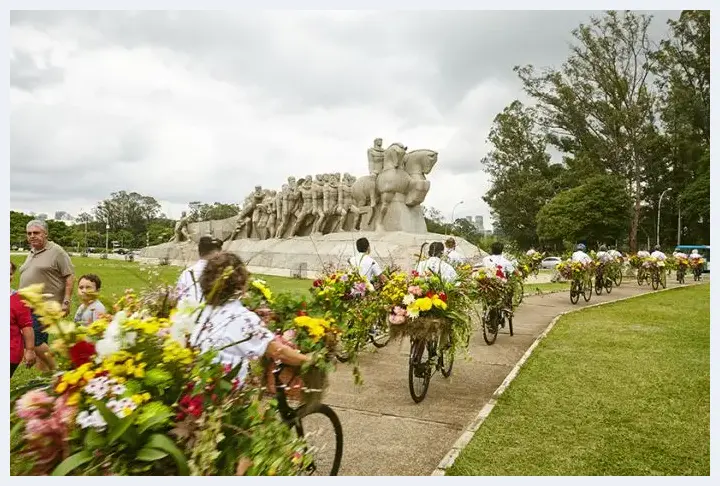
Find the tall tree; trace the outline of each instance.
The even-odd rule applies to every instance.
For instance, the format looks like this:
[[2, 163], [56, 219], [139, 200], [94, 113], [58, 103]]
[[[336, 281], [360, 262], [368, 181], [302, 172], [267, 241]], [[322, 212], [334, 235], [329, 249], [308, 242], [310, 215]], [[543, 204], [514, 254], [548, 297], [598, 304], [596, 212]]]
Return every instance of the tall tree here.
[[520, 102], [516, 100], [495, 117], [488, 139], [494, 149], [481, 161], [486, 172], [491, 176], [492, 186], [483, 198], [490, 207], [494, 217], [498, 233], [517, 242], [521, 248], [527, 248], [538, 243], [535, 218], [538, 212], [554, 195], [561, 186], [563, 168], [560, 164], [550, 165], [550, 156], [546, 151], [546, 137], [538, 131], [538, 116], [535, 110], [526, 107]]
[[111, 194], [110, 198], [102, 201], [98, 204], [94, 211], [96, 219], [103, 222], [107, 222], [113, 230], [122, 228], [127, 229], [135, 233], [139, 233], [144, 232], [149, 222], [159, 215], [161, 209], [160, 205], [153, 197], [147, 196], [134, 192], [119, 191]]
[[[631, 251], [637, 248], [637, 232], [643, 205], [644, 168], [652, 155], [649, 139], [654, 121], [654, 96], [649, 78], [653, 65], [651, 44], [648, 34], [651, 17], [627, 12], [620, 14], [610, 10], [601, 17], [593, 17], [588, 25], [582, 24], [572, 33], [578, 43], [572, 47], [570, 56], [560, 69], [550, 69], [539, 73], [531, 66], [515, 67], [527, 93], [537, 101], [543, 125], [548, 128], [548, 141], [567, 155], [566, 161], [575, 176], [609, 173], [619, 174], [623, 177], [633, 197], [633, 206], [629, 236]], [[574, 177], [574, 181], [581, 182], [582, 177]]]

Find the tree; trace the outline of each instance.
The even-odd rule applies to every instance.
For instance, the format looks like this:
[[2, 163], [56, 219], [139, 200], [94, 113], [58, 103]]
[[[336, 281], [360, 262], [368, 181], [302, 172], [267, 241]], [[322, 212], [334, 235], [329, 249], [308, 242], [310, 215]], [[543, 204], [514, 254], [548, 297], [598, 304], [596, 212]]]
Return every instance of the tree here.
[[433, 207], [429, 207], [422, 206], [423, 212], [428, 232], [433, 233], [443, 234], [447, 233], [449, 229], [449, 225], [445, 223], [444, 218], [441, 212], [437, 209]]
[[208, 204], [197, 201], [189, 202], [189, 216], [192, 221], [197, 221], [220, 220], [229, 218], [237, 215], [240, 211], [239, 205], [216, 202], [213, 204]]
[[527, 248], [537, 243], [536, 216], [538, 212], [555, 194], [562, 185], [562, 175], [565, 169], [560, 165], [550, 163], [550, 156], [546, 151], [545, 135], [539, 134], [537, 112], [516, 100], [495, 117], [488, 139], [494, 148], [482, 161], [485, 171], [491, 176], [492, 186], [483, 198], [490, 207], [499, 233], [517, 242], [521, 248]]
[[565, 160], [576, 183], [593, 174], [611, 173], [621, 175], [633, 197], [633, 207], [629, 236], [631, 252], [637, 248], [637, 234], [643, 202], [644, 169], [651, 155], [651, 135], [654, 123], [654, 96], [648, 79], [654, 64], [648, 30], [651, 20], [650, 16], [610, 11], [600, 18], [592, 17], [589, 25], [581, 24], [572, 34], [579, 43], [572, 47], [570, 56], [560, 70], [552, 69], [539, 73], [531, 66], [515, 67], [527, 93], [537, 100], [541, 123], [547, 127], [548, 141], [568, 156]]
[[15, 245], [23, 247], [27, 247], [26, 226], [28, 222], [29, 222], [34, 218], [32, 216], [21, 212], [10, 211], [10, 241], [11, 245]]
[[112, 194], [110, 198], [100, 202], [94, 210], [96, 219], [103, 222], [107, 222], [112, 229], [121, 228], [127, 229], [136, 234], [144, 232], [148, 222], [158, 216], [161, 208], [159, 204], [153, 197], [145, 196], [135, 192], [128, 193], [125, 191], [120, 191]]
[[612, 175], [600, 175], [588, 179], [580, 186], [561, 192], [542, 208], [537, 217], [539, 237], [547, 243], [572, 242], [584, 241], [589, 246], [597, 243], [612, 242], [626, 234], [630, 219], [631, 198], [623, 179]]

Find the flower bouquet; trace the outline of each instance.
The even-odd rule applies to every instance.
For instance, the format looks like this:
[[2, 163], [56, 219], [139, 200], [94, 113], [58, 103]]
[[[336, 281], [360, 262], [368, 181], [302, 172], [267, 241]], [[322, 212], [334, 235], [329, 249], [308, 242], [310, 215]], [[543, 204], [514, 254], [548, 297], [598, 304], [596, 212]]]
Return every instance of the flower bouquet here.
[[590, 262], [586, 263], [569, 260], [567, 260], [558, 264], [556, 268], [562, 277], [567, 280], [580, 280], [595, 268], [594, 262]]
[[215, 351], [203, 353], [187, 344], [186, 338], [194, 322], [194, 308], [173, 308], [168, 317], [161, 317], [165, 297], [150, 306], [152, 295], [137, 297], [129, 291], [118, 305], [115, 314], [82, 328], [64, 320], [53, 302], [44, 301], [40, 287], [34, 286], [20, 290], [20, 295], [61, 343], [65, 367], [51, 379], [46, 388], [28, 391], [15, 403], [11, 441], [28, 464], [30, 474], [74, 475], [297, 475], [310, 461], [305, 443], [281, 420], [273, 402], [263, 400], [261, 389], [240, 381], [241, 364], [232, 369], [219, 363]]
[[481, 302], [485, 308], [499, 308], [507, 304], [507, 298], [510, 288], [503, 272], [491, 269], [481, 269], [472, 275], [472, 294], [474, 299]]
[[644, 259], [641, 266], [647, 270], [665, 268], [665, 262], [653, 257], [649, 257]]
[[629, 257], [629, 262], [630, 266], [634, 269], [638, 269], [642, 267], [644, 262], [647, 257], [641, 257], [637, 255], [633, 255]]
[[689, 266], [693, 269], [702, 268], [704, 269], [704, 264], [705, 266], [706, 261], [705, 259], [701, 257], [702, 258], [696, 258], [688, 259]]

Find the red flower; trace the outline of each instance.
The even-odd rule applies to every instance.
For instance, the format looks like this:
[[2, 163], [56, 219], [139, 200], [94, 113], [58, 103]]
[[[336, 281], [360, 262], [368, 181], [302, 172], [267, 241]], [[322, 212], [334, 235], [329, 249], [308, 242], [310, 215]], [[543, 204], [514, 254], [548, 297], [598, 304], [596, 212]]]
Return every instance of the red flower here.
[[306, 311], [301, 310], [297, 312], [297, 316], [306, 316], [308, 315]]
[[322, 283], [321, 279], [316, 279], [313, 283], [313, 287], [319, 287], [323, 284]]
[[305, 309], [307, 306], [306, 302], [304, 300], [300, 302], [300, 305], [302, 309]]
[[439, 298], [444, 302], [447, 302], [447, 296], [444, 292], [440, 292], [442, 293], [438, 294]]
[[498, 265], [497, 268], [496, 273], [496, 277], [503, 278], [505, 278], [505, 275], [502, 269], [502, 266]]
[[412, 276], [414, 277], [418, 277], [419, 275], [420, 274], [416, 271], [414, 269], [411, 273]]
[[429, 291], [426, 293], [426, 297], [429, 298], [431, 298], [435, 296], [435, 292], [433, 291]]
[[79, 341], [72, 346], [69, 351], [71, 361], [74, 367], [77, 368], [91, 361], [91, 357], [97, 353], [95, 347], [92, 343], [85, 341]]
[[189, 414], [197, 418], [201, 416], [203, 411], [203, 404], [201, 396], [196, 396], [192, 397], [188, 395], [184, 395], [179, 402], [182, 412]]

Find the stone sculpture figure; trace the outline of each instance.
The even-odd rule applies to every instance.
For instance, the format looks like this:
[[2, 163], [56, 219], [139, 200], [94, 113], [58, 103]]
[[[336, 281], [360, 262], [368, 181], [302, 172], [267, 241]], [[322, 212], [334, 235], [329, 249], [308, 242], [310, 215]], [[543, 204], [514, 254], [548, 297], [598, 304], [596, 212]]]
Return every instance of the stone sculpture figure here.
[[340, 179], [339, 174], [325, 174], [325, 183], [323, 187], [323, 213], [325, 220], [319, 224], [319, 231], [325, 234], [332, 232], [334, 220], [334, 217], [338, 214], [339, 188]]
[[[233, 240], [237, 238], [241, 231], [251, 223], [257, 206], [263, 199], [265, 195], [262, 190], [262, 187], [258, 185], [259, 186], [255, 186], [254, 191], [246, 198], [244, 206], [240, 213], [238, 215], [235, 228], [228, 239]], [[248, 227], [248, 237], [251, 236], [252, 227]]]
[[383, 142], [382, 138], [376, 138], [374, 141], [373, 146], [367, 150], [368, 165], [369, 175], [377, 177], [382, 170], [384, 155], [385, 150], [381, 147]]
[[350, 227], [354, 229], [359, 222], [358, 216], [360, 212], [354, 203], [352, 191], [352, 186], [355, 181], [354, 177], [347, 173], [342, 176], [342, 182], [339, 186], [338, 197], [338, 209], [337, 213], [341, 217], [335, 231], [344, 232], [348, 219], [350, 219]]
[[398, 202], [405, 203], [407, 194], [410, 186], [410, 176], [402, 167], [407, 148], [402, 144], [398, 143], [394, 143], [386, 149], [383, 164], [383, 168], [377, 179], [377, 189], [380, 194], [381, 200], [381, 205], [378, 216], [376, 229], [383, 232], [383, 221], [386, 215], [391, 202]]
[[438, 153], [434, 151], [425, 149], [410, 151], [404, 156], [404, 164], [405, 170], [409, 175], [411, 180], [409, 190], [405, 201], [407, 206], [412, 207], [419, 205], [423, 202], [430, 188], [430, 182], [426, 180], [425, 175], [430, 173], [437, 162]]
[[304, 179], [300, 179], [298, 182], [298, 190], [300, 194], [300, 208], [297, 214], [297, 218], [290, 232], [290, 236], [297, 236], [307, 219], [313, 215], [313, 180], [309, 177]]
[[263, 239], [274, 238], [277, 224], [277, 192], [273, 190], [269, 190], [264, 203], [267, 218], [265, 224], [265, 228], [261, 237]]
[[276, 226], [275, 231], [270, 237], [280, 238], [283, 232], [289, 218], [289, 215], [287, 205], [287, 197], [289, 192], [289, 188], [288, 184], [283, 184], [281, 190], [277, 192], [275, 198]]
[[320, 226], [325, 220], [325, 214], [323, 210], [323, 194], [325, 181], [324, 178], [324, 174], [317, 174], [314, 181], [312, 183], [312, 213], [315, 219], [311, 232], [312, 234], [316, 234], [320, 233]]
[[169, 241], [177, 243], [190, 240], [190, 236], [188, 230], [189, 219], [187, 215], [186, 211], [182, 211], [180, 220], [176, 224], [174, 230], [174, 237]]

